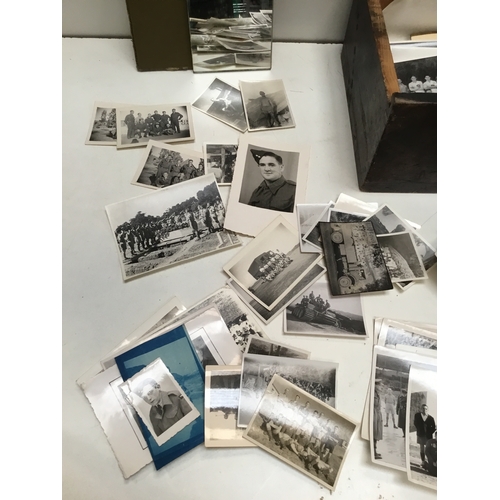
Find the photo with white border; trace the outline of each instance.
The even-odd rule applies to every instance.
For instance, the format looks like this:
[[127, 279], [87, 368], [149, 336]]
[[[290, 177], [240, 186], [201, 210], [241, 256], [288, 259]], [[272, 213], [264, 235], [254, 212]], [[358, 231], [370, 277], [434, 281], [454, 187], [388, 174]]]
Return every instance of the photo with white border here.
[[88, 145], [105, 145], [116, 146], [117, 142], [117, 131], [116, 108], [124, 105], [122, 104], [99, 102], [95, 102], [93, 106], [92, 119], [85, 144]]
[[301, 349], [285, 344], [279, 343], [269, 339], [251, 338], [247, 346], [245, 354], [257, 354], [270, 356], [285, 357], [300, 359], [310, 359], [310, 352], [306, 350]]
[[231, 186], [233, 180], [238, 148], [237, 144], [204, 143], [204, 157], [205, 173], [208, 174], [213, 173], [215, 176], [219, 186]]

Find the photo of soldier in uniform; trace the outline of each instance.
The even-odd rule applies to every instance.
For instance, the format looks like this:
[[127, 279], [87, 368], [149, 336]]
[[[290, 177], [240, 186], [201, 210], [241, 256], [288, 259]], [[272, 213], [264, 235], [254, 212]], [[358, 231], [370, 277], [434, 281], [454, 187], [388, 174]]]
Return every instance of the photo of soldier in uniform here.
[[206, 143], [204, 145], [204, 154], [205, 172], [206, 174], [213, 173], [215, 176], [219, 186], [229, 186], [232, 184], [238, 148], [238, 144], [228, 144]]
[[196, 408], [183, 391], [161, 359], [158, 358], [120, 386], [156, 441], [160, 445], [165, 443], [185, 427], [196, 419], [200, 414]]
[[248, 129], [247, 125], [242, 102], [241, 92], [236, 88], [216, 78], [197, 100], [193, 102], [192, 106], [197, 109], [210, 116], [219, 120], [243, 133]]
[[202, 154], [185, 148], [181, 146], [172, 146], [157, 141], [150, 140], [148, 144], [140, 164], [131, 183], [153, 189], [161, 189], [188, 180], [205, 175], [204, 159]]
[[119, 255], [123, 279], [127, 280], [146, 273], [241, 244], [239, 238], [224, 229], [225, 209], [213, 174], [196, 178], [121, 202], [106, 206], [106, 210]]
[[300, 252], [297, 231], [279, 216], [263, 231], [247, 245], [223, 267], [224, 271], [241, 286], [256, 300], [270, 311], [311, 268], [321, 260], [321, 255], [315, 254], [305, 254]]
[[149, 140], [154, 140], [167, 143], [190, 141], [194, 141], [194, 130], [192, 126], [191, 104], [181, 103], [183, 104], [135, 105], [117, 108], [117, 149], [131, 148], [135, 147], [146, 146]]
[[276, 373], [272, 378], [251, 420], [244, 433], [246, 439], [313, 479], [330, 490], [334, 491], [354, 434], [358, 425], [331, 407]]
[[90, 145], [116, 145], [117, 141], [116, 110], [116, 104], [95, 102], [93, 107], [92, 120], [85, 144]]
[[249, 131], [268, 130], [279, 128], [291, 128], [295, 127], [295, 123], [290, 108], [285, 88], [282, 80], [267, 80], [254, 82], [240, 81], [240, 85]]

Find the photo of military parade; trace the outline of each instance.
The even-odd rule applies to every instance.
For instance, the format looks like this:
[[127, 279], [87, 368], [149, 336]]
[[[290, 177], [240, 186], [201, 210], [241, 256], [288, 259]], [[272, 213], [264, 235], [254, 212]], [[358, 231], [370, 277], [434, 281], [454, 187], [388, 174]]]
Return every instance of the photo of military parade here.
[[144, 274], [158, 268], [163, 268], [219, 250], [241, 244], [239, 238], [234, 234], [224, 230], [225, 209], [213, 175], [207, 175], [165, 188], [157, 192], [137, 197], [127, 201], [107, 206], [106, 209], [120, 255], [120, 260], [124, 279]]
[[204, 159], [201, 154], [181, 147], [167, 145], [154, 141], [149, 141], [145, 154], [131, 184], [135, 184], [151, 188], [163, 188], [188, 180], [205, 175]]
[[357, 425], [350, 421], [332, 408], [291, 383], [279, 375], [274, 375], [244, 434], [245, 438], [297, 469], [331, 490], [335, 489], [336, 483]]
[[95, 103], [94, 106], [95, 109], [86, 144], [91, 145], [97, 144], [100, 145], [116, 145], [117, 136], [116, 117], [116, 107], [110, 104], [102, 103]]

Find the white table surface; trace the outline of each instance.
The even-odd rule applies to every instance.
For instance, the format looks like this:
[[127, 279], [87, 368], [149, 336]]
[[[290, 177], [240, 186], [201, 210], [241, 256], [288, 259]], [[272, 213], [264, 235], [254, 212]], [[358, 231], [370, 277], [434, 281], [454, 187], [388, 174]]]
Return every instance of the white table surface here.
[[[128, 480], [124, 480], [103, 431], [76, 379], [175, 295], [188, 307], [226, 284], [222, 266], [242, 248], [231, 249], [124, 283], [121, 277], [117, 253], [104, 209], [106, 205], [151, 191], [130, 183], [144, 149], [118, 151], [113, 146], [85, 146], [94, 101], [145, 104], [193, 102], [217, 76], [236, 87], [239, 80], [283, 79], [297, 126], [291, 129], [253, 133], [272, 140], [308, 143], [312, 148], [307, 193], [307, 203], [333, 201], [342, 192], [366, 201], [385, 203], [403, 217], [421, 225], [420, 234], [437, 247], [436, 195], [361, 193], [358, 188], [340, 58], [341, 45], [274, 43], [273, 68], [269, 71], [195, 75], [191, 71], [137, 73], [131, 40], [89, 39], [64, 39], [62, 44], [63, 108], [63, 415], [63, 499], [122, 500], [142, 498], [248, 500], [284, 499], [297, 500], [329, 498], [331, 493], [306, 476], [259, 449], [205, 449], [202, 444], [157, 472], [152, 463]], [[270, 338], [309, 350], [313, 359], [339, 362], [337, 409], [360, 422], [371, 365], [372, 336], [368, 341], [313, 338], [283, 335], [281, 315], [264, 329]], [[355, 435], [333, 497], [364, 500], [435, 498], [435, 492], [409, 483], [404, 473], [371, 464], [368, 442]], [[397, 290], [364, 295], [364, 315], [371, 334], [373, 317], [436, 323], [436, 268], [427, 280], [403, 292]], [[201, 151], [203, 142], [234, 142], [239, 132], [193, 109], [196, 141], [188, 146]], [[230, 188], [221, 188], [225, 200]]]

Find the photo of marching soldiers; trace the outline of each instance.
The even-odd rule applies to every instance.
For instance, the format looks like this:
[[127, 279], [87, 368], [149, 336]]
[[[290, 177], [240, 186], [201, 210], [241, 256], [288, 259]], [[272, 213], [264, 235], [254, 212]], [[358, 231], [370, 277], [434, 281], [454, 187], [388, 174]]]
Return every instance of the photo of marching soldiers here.
[[89, 135], [86, 144], [92, 145], [97, 144], [112, 145], [116, 145], [117, 136], [116, 119], [116, 108], [110, 105], [96, 103]]
[[237, 153], [238, 149], [238, 145], [232, 144], [219, 144], [205, 143], [204, 147], [205, 153], [204, 157], [205, 161], [205, 170], [207, 174], [212, 173], [214, 174], [219, 185], [223, 185], [230, 186], [233, 179]]
[[261, 69], [271, 69], [272, 21], [272, 14], [273, 0], [246, 0], [242, 1], [222, 0], [215, 2], [208, 2], [204, 0], [190, 0], [189, 4], [190, 26], [190, 33], [193, 67], [193, 72], [225, 71]]
[[378, 241], [371, 222], [365, 222], [355, 223], [333, 223], [319, 222], [331, 292], [334, 295], [342, 295], [385, 290], [394, 288]]
[[272, 379], [255, 413], [244, 434], [245, 438], [333, 491], [357, 426], [333, 409], [276, 374]]
[[136, 173], [132, 184], [135, 184], [151, 188], [161, 189], [181, 182], [205, 175], [204, 161], [201, 154], [181, 147], [171, 146], [154, 141], [149, 141], [143, 160]]
[[331, 295], [327, 279], [323, 278], [315, 283], [298, 298], [287, 307], [285, 316], [284, 333], [343, 336], [362, 337], [367, 336], [363, 318], [361, 299], [359, 295], [336, 296]]
[[241, 244], [237, 236], [223, 229], [225, 214], [225, 209], [213, 175], [208, 175], [168, 187], [156, 192], [105, 207], [121, 257], [122, 272], [125, 280], [151, 271], [158, 268], [163, 268], [213, 252]]
[[404, 93], [420, 93], [437, 94], [437, 56], [395, 63], [395, 67], [397, 75], [399, 87], [399, 92]]
[[117, 148], [128, 148], [146, 145], [150, 139], [169, 143], [190, 140], [194, 140], [194, 132], [190, 127], [192, 121], [190, 104], [164, 104], [152, 106], [132, 106], [117, 108], [117, 115], [118, 130], [117, 139]]

